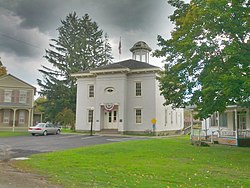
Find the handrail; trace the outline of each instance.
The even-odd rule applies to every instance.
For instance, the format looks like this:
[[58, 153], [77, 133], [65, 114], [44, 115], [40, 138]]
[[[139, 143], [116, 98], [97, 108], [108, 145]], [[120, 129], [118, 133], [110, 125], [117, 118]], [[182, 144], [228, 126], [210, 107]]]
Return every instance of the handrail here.
[[[237, 132], [233, 130], [220, 130], [220, 137], [235, 137], [236, 139], [237, 133]], [[238, 130], [238, 138], [250, 138], [250, 130], [248, 129], [244, 129], [246, 130]]]

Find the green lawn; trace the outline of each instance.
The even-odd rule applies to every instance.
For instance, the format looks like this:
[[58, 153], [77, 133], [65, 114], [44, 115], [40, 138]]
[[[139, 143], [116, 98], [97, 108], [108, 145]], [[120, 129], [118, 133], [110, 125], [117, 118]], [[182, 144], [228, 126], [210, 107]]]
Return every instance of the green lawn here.
[[95, 187], [108, 188], [112, 187], [121, 188], [146, 187], [144, 188], [191, 187], [233, 187], [237, 188], [250, 187], [250, 148], [216, 145], [209, 147], [191, 146], [188, 137], [176, 137], [174, 138], [155, 139], [139, 141], [132, 141], [121, 143], [115, 143], [100, 145], [44, 154], [33, 155], [30, 160], [15, 162], [17, 166], [35, 171], [36, 173], [47, 174], [53, 182], [61, 184], [65, 187]]
[[16, 132], [4, 131], [0, 131], [0, 137], [6, 137], [21, 136], [27, 135], [30, 133], [26, 132]]

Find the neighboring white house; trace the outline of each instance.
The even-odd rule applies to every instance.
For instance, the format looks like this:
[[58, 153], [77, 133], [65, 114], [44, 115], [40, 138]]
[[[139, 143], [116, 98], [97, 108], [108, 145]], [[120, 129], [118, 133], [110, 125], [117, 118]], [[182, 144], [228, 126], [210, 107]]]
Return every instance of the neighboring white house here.
[[202, 128], [203, 130], [207, 130], [207, 135], [211, 135], [212, 133], [217, 134], [221, 131], [221, 134], [229, 134], [234, 135], [236, 134], [232, 134], [238, 130], [238, 132], [241, 132], [250, 131], [250, 113], [248, 108], [246, 108], [240, 107], [236, 105], [227, 106], [225, 112], [221, 113], [217, 112], [211, 115], [211, 117], [206, 119], [202, 121]]
[[[172, 109], [171, 106], [163, 106], [164, 100], [163, 96], [160, 95], [158, 79], [156, 79], [161, 69], [148, 63], [149, 59], [149, 53], [151, 50], [145, 42], [139, 41], [130, 49], [133, 54], [133, 59], [118, 62], [90, 70], [72, 74], [72, 76], [77, 78], [77, 96], [76, 119], [76, 130], [89, 131], [91, 128], [91, 122], [94, 131], [100, 131], [108, 129], [114, 129], [122, 133], [141, 133], [147, 131], [152, 131], [154, 122], [153, 119], [156, 119], [155, 132], [164, 132], [183, 129], [184, 125], [184, 110], [181, 108]], [[139, 57], [139, 61], [135, 60]]]
[[202, 128], [197, 130], [198, 129], [192, 129], [191, 134], [191, 141], [204, 140], [211, 140], [211, 142], [217, 141], [219, 144], [223, 144], [239, 146], [250, 146], [250, 109], [246, 108], [235, 105], [230, 105], [232, 106], [227, 106], [225, 111], [220, 113], [218, 112], [213, 113], [210, 117], [202, 121]]

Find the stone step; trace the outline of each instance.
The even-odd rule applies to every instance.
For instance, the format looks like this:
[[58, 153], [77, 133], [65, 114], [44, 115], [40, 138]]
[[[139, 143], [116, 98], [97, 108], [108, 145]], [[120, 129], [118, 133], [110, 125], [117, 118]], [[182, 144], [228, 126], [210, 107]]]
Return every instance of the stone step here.
[[100, 132], [100, 133], [105, 134], [119, 134], [118, 129], [102, 129]]

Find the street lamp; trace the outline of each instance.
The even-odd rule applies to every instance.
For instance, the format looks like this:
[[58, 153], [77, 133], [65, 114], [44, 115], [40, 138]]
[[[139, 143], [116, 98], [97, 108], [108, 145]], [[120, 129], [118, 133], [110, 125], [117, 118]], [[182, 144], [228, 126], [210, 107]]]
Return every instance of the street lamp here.
[[91, 125], [90, 136], [93, 136], [93, 121], [94, 117], [93, 119], [94, 115], [94, 107], [92, 107], [90, 108], [91, 114]]

